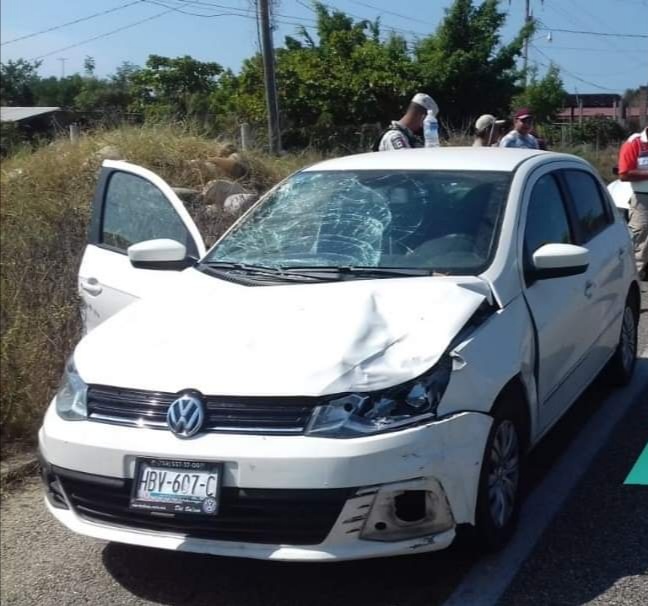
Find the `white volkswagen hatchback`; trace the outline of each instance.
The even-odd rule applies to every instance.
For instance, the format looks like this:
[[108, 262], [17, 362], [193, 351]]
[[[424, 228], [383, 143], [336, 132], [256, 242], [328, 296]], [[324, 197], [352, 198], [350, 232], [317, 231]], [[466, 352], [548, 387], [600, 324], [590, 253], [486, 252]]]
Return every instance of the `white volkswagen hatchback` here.
[[86, 334], [72, 355], [39, 434], [47, 504], [53, 515], [71, 530], [100, 539], [170, 549], [277, 560], [325, 560], [376, 557], [442, 549], [453, 541], [458, 525], [473, 525], [487, 546], [500, 546], [515, 529], [523, 458], [604, 367], [617, 382], [629, 381], [635, 364], [639, 295], [628, 230], [594, 170], [583, 160], [567, 155], [523, 150], [445, 148], [358, 155], [323, 162], [293, 175], [265, 195], [207, 253], [196, 225], [172, 189], [154, 173], [127, 163], [106, 161], [98, 183], [88, 244], [79, 273], [80, 292], [85, 302]]

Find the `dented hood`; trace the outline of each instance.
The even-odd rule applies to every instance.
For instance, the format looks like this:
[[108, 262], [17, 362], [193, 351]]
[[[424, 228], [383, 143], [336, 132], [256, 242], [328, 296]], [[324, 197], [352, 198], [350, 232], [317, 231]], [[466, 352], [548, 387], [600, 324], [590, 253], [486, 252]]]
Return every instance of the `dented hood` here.
[[464, 325], [490, 293], [487, 284], [478, 278], [423, 277], [250, 287], [234, 284], [188, 269], [173, 282], [172, 292], [138, 301], [95, 329], [76, 348], [75, 363], [85, 382], [168, 392], [192, 388], [207, 394], [260, 396], [295, 395], [314, 396], [357, 390], [366, 391], [392, 386], [416, 377], [434, 365]]

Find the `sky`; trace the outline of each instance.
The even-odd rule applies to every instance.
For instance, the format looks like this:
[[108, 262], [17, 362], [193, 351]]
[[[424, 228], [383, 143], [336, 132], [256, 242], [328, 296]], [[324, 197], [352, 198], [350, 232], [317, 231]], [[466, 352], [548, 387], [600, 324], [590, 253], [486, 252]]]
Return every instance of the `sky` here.
[[[202, 61], [214, 61], [237, 72], [243, 60], [258, 50], [258, 37], [252, 0], [0, 0], [0, 56], [2, 61], [19, 58], [32, 59], [43, 57], [40, 73], [45, 76], [81, 72], [86, 55], [94, 57], [98, 76], [109, 75], [124, 60], [143, 66], [148, 55], [178, 56], [188, 54]], [[531, 0], [532, 10], [542, 29], [536, 33], [530, 51], [530, 62], [537, 65], [541, 75], [551, 60], [558, 64], [568, 93], [619, 92], [648, 83], [648, 0]], [[451, 0], [325, 0], [324, 4], [340, 9], [355, 17], [373, 19], [380, 16], [384, 31], [393, 30], [412, 41], [436, 29]], [[299, 23], [312, 28], [314, 17], [310, 0], [278, 0], [275, 11], [276, 27], [274, 34], [275, 46], [282, 46], [285, 35], [295, 34]], [[501, 6], [509, 15], [502, 35], [505, 42], [513, 38], [524, 21], [524, 0], [501, 0]], [[624, 35], [624, 37], [583, 34], [557, 30], [567, 30]], [[51, 31], [17, 41], [13, 40], [47, 29]], [[73, 20], [81, 21], [64, 27], [57, 27]]]

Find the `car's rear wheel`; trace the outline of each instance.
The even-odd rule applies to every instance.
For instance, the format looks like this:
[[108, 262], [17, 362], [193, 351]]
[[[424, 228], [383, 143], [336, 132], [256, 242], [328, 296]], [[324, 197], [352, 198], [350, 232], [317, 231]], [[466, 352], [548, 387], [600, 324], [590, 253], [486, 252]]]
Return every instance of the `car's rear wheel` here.
[[487, 550], [497, 550], [509, 540], [515, 529], [519, 515], [520, 503], [520, 485], [522, 473], [523, 442], [522, 425], [514, 407], [509, 404], [504, 404], [496, 408], [492, 427], [486, 444], [480, 477], [476, 516], [476, 532], [478, 541], [481, 547]]
[[615, 352], [609, 363], [608, 370], [608, 375], [612, 383], [616, 385], [624, 385], [630, 382], [635, 368], [637, 354], [638, 334], [638, 310], [631, 297], [628, 297], [624, 309], [621, 330], [618, 344]]

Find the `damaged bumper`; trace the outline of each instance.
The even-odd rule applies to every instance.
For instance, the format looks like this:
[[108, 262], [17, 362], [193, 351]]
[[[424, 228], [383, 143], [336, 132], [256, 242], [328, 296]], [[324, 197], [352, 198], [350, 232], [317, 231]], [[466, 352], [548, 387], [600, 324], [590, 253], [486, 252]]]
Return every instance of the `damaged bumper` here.
[[[453, 542], [456, 524], [473, 523], [481, 461], [492, 420], [487, 414], [461, 412], [427, 425], [392, 433], [348, 440], [299, 436], [276, 437], [208, 434], [182, 442], [168, 432], [118, 427], [83, 421], [75, 423], [74, 440], [70, 440], [70, 423], [62, 420], [50, 407], [38, 437], [44, 461], [48, 508], [69, 529], [100, 539], [168, 549], [242, 557], [283, 560], [337, 560], [387, 556], [442, 549]], [[222, 532], [151, 519], [133, 515], [128, 509], [128, 499], [137, 457], [179, 458], [223, 463], [223, 490], [228, 500], [215, 520]], [[237, 536], [234, 526], [228, 527], [229, 519], [241, 521], [236, 511], [251, 511], [248, 499], [256, 499], [257, 516], [244, 522]]]

